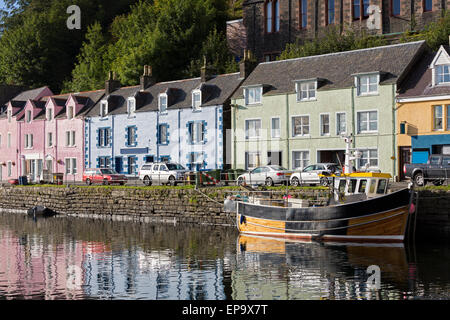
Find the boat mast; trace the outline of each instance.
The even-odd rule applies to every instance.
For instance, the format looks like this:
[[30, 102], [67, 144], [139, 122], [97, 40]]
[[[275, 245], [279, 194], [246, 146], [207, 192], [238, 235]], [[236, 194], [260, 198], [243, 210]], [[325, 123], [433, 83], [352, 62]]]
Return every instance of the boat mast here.
[[353, 143], [353, 134], [347, 135], [344, 132], [341, 136], [344, 140], [346, 144], [345, 159], [345, 164], [344, 171], [346, 174], [353, 173], [353, 168], [352, 161], [359, 159], [361, 157], [361, 153], [358, 149], [351, 148], [351, 144]]

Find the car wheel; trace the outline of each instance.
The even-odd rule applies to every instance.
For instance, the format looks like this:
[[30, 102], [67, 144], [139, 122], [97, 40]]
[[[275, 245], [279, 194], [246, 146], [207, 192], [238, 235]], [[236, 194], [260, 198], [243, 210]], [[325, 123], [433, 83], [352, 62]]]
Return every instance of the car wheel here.
[[109, 184], [107, 179], [104, 179], [103, 181], [103, 185], [108, 185]]
[[321, 177], [320, 180], [320, 185], [324, 187], [327, 187], [329, 184], [329, 182], [327, 178], [323, 177]]
[[88, 186], [92, 184], [92, 181], [90, 179], [86, 179], [86, 185], [88, 185]]
[[269, 187], [274, 185], [273, 180], [272, 178], [268, 177], [267, 179], [266, 177], [265, 184], [266, 186], [270, 186]]
[[169, 179], [169, 185], [174, 186], [176, 186], [177, 182], [176, 184], [176, 180], [174, 176], [170, 176]]
[[244, 180], [241, 176], [241, 178], [238, 178], [237, 183], [238, 186], [243, 186], [244, 184]]
[[143, 180], [144, 185], [147, 186], [151, 186], [152, 182], [150, 178], [147, 176], [145, 176]]
[[291, 180], [291, 185], [296, 187], [299, 186], [300, 182], [299, 184], [299, 179], [297, 177], [293, 177]]
[[426, 183], [424, 178], [423, 173], [419, 172], [414, 175], [414, 183], [418, 186], [424, 186]]

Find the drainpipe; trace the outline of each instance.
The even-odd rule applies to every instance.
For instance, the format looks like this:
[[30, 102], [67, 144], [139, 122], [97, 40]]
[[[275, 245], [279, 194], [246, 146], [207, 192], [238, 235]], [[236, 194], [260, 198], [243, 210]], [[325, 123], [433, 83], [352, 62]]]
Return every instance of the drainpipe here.
[[395, 179], [396, 174], [397, 176], [397, 169], [396, 164], [397, 166], [397, 160], [396, 162], [397, 157], [396, 150], [397, 150], [396, 145], [396, 102], [395, 88], [396, 86], [394, 83], [392, 86], [392, 142], [393, 160], [392, 158], [393, 164], [392, 162], [393, 167], [392, 169], [394, 181]]
[[351, 91], [351, 102], [352, 118], [352, 122], [351, 124], [352, 128], [351, 128], [353, 136], [353, 143], [352, 147], [355, 148], [356, 146], [356, 137], [355, 112], [355, 103], [354, 96], [355, 88], [356, 87], [352, 86]]
[[236, 104], [236, 100], [233, 100], [233, 105], [232, 103], [231, 111], [233, 115], [233, 128], [232, 132], [233, 136], [233, 168], [236, 169], [237, 169], [236, 164], [236, 149], [237, 145], [236, 136], [236, 108], [237, 108]]
[[289, 121], [290, 114], [289, 107], [289, 94], [286, 94], [286, 126], [285, 124], [286, 130], [286, 135], [287, 133], [286, 139], [287, 157], [286, 155], [287, 163], [287, 168], [290, 168], [290, 151], [289, 136], [290, 138]]
[[114, 142], [115, 144], [114, 138], [115, 134], [114, 133], [115, 128], [114, 123], [115, 116], [113, 115], [111, 115], [111, 148], [111, 166], [113, 169], [114, 153]]

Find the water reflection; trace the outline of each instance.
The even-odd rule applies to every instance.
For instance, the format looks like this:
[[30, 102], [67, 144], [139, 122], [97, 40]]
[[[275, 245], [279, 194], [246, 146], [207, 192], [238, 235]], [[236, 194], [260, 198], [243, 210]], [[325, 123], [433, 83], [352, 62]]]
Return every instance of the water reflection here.
[[[399, 246], [326, 245], [315, 243], [287, 243], [276, 240], [239, 236], [234, 228], [187, 225], [171, 225], [70, 218], [57, 218], [32, 220], [20, 215], [0, 215], [0, 299], [169, 299], [173, 300], [276, 299], [407, 299], [416, 298], [449, 299], [450, 278], [448, 266], [450, 256], [448, 247], [435, 245], [414, 248]], [[373, 290], [367, 286], [367, 267], [371, 265], [378, 265], [381, 271], [381, 290]]]

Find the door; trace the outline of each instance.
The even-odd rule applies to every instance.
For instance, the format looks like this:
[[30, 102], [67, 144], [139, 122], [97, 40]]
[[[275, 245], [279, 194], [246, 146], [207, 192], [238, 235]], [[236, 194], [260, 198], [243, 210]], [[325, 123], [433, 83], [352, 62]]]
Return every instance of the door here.
[[123, 169], [123, 161], [122, 157], [116, 157], [115, 159], [114, 168], [117, 173], [122, 173]]
[[134, 156], [130, 156], [129, 158], [128, 156], [128, 174], [131, 175], [135, 175], [136, 162], [136, 158]]
[[277, 152], [269, 151], [267, 156], [268, 160], [267, 166], [268, 165], [277, 165], [282, 166], [282, 152], [276, 151]]
[[404, 165], [412, 163], [411, 162], [411, 148], [409, 147], [400, 147], [399, 153], [400, 155], [400, 161], [399, 166], [400, 164], [400, 171], [399, 169], [400, 175], [400, 180], [404, 180], [406, 179], [403, 169]]

